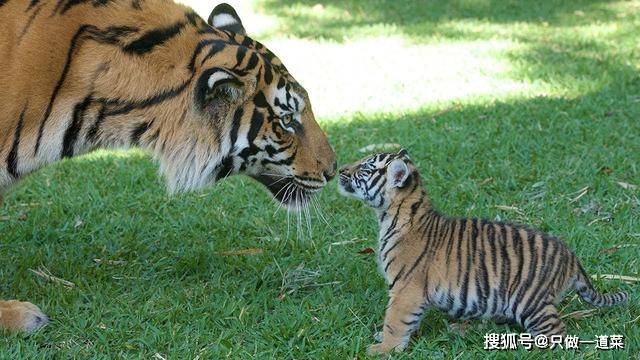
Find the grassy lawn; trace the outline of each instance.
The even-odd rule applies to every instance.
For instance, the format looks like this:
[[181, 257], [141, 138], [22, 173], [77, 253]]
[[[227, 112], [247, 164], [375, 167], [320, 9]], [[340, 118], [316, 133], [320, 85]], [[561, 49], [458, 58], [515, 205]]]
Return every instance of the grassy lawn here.
[[[564, 238], [590, 274], [640, 275], [640, 1], [437, 1], [349, 0], [345, 1], [261, 0], [253, 5], [256, 15], [271, 19], [274, 25], [255, 36], [276, 52], [311, 93], [315, 109], [342, 163], [365, 156], [357, 150], [370, 144], [397, 143], [406, 147], [422, 172], [435, 206], [447, 214], [507, 220], [530, 224]], [[377, 271], [374, 254], [360, 252], [376, 245], [377, 227], [372, 213], [359, 203], [339, 196], [333, 183], [318, 197], [325, 221], [312, 210], [310, 223], [279, 211], [261, 187], [245, 177], [235, 177], [201, 193], [168, 197], [148, 155], [140, 152], [100, 152], [52, 166], [28, 178], [9, 193], [0, 212], [0, 298], [29, 299], [54, 318], [52, 325], [33, 335], [1, 335], [0, 358], [261, 358], [362, 358], [383, 320], [387, 289]], [[639, 285], [599, 279], [593, 282], [600, 291], [627, 290], [632, 298], [628, 307], [595, 310], [581, 317], [573, 312], [592, 308], [570, 294], [561, 305], [569, 333], [588, 340], [606, 334], [625, 334], [626, 350], [613, 353], [596, 350], [593, 345], [583, 345], [578, 352], [553, 351], [553, 357], [600, 358], [637, 358], [640, 341]], [[429, 311], [405, 354], [393, 356], [399, 359], [549, 356], [549, 351], [488, 353], [483, 350], [484, 333], [520, 332], [520, 329], [472, 321], [461, 334], [448, 328], [451, 321], [439, 312]], [[71, 288], [41, 279], [30, 271], [41, 268], [76, 285]]]

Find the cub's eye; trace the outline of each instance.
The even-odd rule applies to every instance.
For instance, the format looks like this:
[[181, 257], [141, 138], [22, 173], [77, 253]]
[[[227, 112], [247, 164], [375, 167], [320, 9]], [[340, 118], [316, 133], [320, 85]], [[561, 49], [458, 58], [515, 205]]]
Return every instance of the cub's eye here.
[[294, 128], [294, 123], [295, 121], [292, 114], [287, 114], [280, 117], [280, 122], [283, 128], [287, 130], [288, 131], [293, 132]]

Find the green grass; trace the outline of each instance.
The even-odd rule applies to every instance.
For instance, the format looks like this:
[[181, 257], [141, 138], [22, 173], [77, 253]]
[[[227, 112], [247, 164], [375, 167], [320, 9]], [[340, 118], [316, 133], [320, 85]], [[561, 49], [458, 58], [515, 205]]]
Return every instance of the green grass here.
[[[376, 225], [372, 213], [361, 204], [338, 196], [332, 183], [319, 198], [328, 224], [314, 217], [311, 235], [297, 236], [294, 217], [278, 211], [262, 188], [246, 178], [236, 177], [197, 194], [168, 197], [148, 155], [135, 152], [101, 152], [58, 164], [31, 176], [9, 193], [0, 212], [0, 226], [0, 297], [32, 300], [54, 319], [52, 325], [33, 335], [7, 334], [0, 337], [0, 358], [151, 358], [157, 353], [168, 358], [362, 358], [375, 330], [381, 326], [387, 296], [382, 278], [377, 273], [374, 255], [358, 252], [376, 244]], [[320, 119], [342, 163], [365, 156], [357, 150], [369, 144], [399, 143], [406, 147], [421, 170], [436, 208], [451, 215], [496, 218], [530, 224], [562, 237], [576, 253], [589, 273], [640, 276], [640, 189], [621, 187], [618, 182], [640, 185], [640, 62], [638, 1], [538, 1], [533, 7], [520, 2], [480, 1], [428, 2], [364, 1], [327, 1], [323, 12], [313, 11], [316, 1], [265, 1], [257, 3], [258, 10], [277, 18], [288, 36], [343, 45], [372, 36], [401, 36], [410, 46], [436, 43], [445, 46], [491, 40], [512, 43], [494, 55], [510, 65], [503, 77], [531, 86], [527, 92], [493, 98], [489, 95], [419, 104], [392, 112], [370, 114], [362, 107], [340, 117]], [[450, 321], [440, 312], [430, 311], [406, 352], [393, 358], [506, 357], [548, 357], [546, 352], [487, 353], [482, 349], [485, 332], [519, 332], [520, 329], [473, 321], [463, 336], [448, 329]], [[632, 298], [629, 307], [602, 309], [582, 319], [567, 318], [568, 333], [590, 339], [601, 334], [625, 334], [626, 350], [609, 354], [584, 344], [579, 352], [553, 351], [554, 357], [625, 358], [636, 356], [640, 343], [639, 286], [597, 279], [595, 285], [601, 291], [627, 290]], [[71, 289], [43, 281], [28, 270], [41, 267], [77, 285]], [[561, 305], [564, 314], [591, 307], [569, 295]], [[244, 249], [261, 249], [246, 256], [232, 252]], [[264, 34], [267, 45], [281, 33]], [[376, 103], [376, 89], [362, 89], [371, 92]], [[588, 192], [574, 201], [586, 186]], [[602, 251], [623, 244], [618, 250]]]

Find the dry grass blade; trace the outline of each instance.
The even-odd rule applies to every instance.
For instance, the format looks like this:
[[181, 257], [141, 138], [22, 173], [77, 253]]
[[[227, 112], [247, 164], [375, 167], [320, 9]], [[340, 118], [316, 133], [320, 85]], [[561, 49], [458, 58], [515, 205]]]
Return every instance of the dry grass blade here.
[[599, 309], [588, 309], [586, 310], [580, 310], [569, 313], [561, 316], [562, 320], [564, 318], [570, 317], [574, 319], [580, 319], [584, 318], [589, 317], [595, 314]]
[[106, 260], [98, 258], [94, 258], [93, 261], [97, 264], [117, 265], [123, 265], [127, 263], [127, 261], [121, 260], [110, 260], [108, 259]]
[[255, 255], [261, 254], [263, 253], [263, 249], [259, 248], [246, 248], [248, 249], [233, 250], [220, 252], [217, 254], [224, 256], [236, 256]]
[[279, 299], [287, 295], [302, 289], [307, 288], [323, 286], [339, 284], [339, 281], [335, 281], [323, 283], [318, 283], [314, 281], [322, 274], [319, 270], [314, 270], [306, 269], [304, 263], [303, 263], [292, 269], [287, 269], [282, 275], [282, 280]]
[[599, 218], [597, 218], [591, 221], [586, 225], [589, 226], [590, 226], [597, 222], [604, 221], [609, 221], [611, 220], [611, 216], [610, 215], [606, 215], [606, 216]]
[[623, 188], [627, 190], [634, 190], [638, 188], [638, 186], [636, 185], [624, 182], [618, 181], [617, 184]]
[[75, 288], [75, 284], [69, 281], [55, 276], [51, 274], [49, 270], [45, 267], [39, 267], [37, 270], [29, 269], [28, 270], [47, 281], [52, 282], [63, 285], [65, 287], [69, 289]]
[[396, 143], [381, 143], [379, 144], [371, 144], [361, 148], [358, 151], [362, 153], [367, 153], [375, 151], [386, 151], [401, 148], [401, 145]]
[[623, 282], [631, 284], [631, 283], [640, 282], [640, 278], [629, 276], [613, 274], [595, 274], [590, 276], [594, 279], [616, 280], [624, 281]]
[[515, 212], [520, 215], [523, 215], [523, 212], [518, 207], [505, 205], [496, 205], [495, 208], [505, 211], [511, 211]]
[[614, 253], [623, 248], [640, 246], [640, 244], [618, 244], [620, 245], [616, 245], [609, 248], [605, 248], [600, 250], [600, 253], [609, 254], [610, 254]]
[[569, 201], [569, 203], [575, 203], [585, 195], [586, 195], [589, 189], [589, 186], [585, 186], [585, 187], [575, 192], [579, 194]]

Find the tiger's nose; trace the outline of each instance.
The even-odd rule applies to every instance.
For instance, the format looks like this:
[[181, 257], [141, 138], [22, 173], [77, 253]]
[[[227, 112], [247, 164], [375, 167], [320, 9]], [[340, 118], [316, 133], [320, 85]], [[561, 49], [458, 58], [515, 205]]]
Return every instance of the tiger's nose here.
[[323, 175], [326, 181], [328, 182], [335, 177], [337, 168], [337, 164], [335, 161], [330, 169], [323, 172]]

